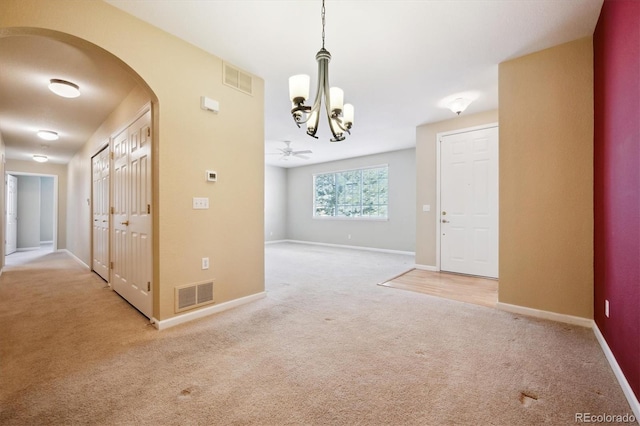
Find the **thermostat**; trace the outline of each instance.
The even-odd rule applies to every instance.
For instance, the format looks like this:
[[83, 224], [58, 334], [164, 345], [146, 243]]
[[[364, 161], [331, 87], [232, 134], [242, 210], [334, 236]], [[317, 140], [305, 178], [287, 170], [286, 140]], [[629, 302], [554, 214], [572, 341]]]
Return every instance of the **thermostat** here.
[[206, 171], [206, 175], [207, 181], [216, 182], [217, 180], [217, 172], [215, 171], [208, 171], [210, 170]]

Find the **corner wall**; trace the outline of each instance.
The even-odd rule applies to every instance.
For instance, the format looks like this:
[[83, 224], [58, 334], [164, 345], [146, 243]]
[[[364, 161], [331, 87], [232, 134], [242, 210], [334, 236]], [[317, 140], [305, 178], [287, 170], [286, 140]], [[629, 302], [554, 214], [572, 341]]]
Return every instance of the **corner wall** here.
[[593, 315], [593, 63], [592, 37], [587, 37], [499, 64], [500, 162], [500, 221], [499, 302], [590, 319]]
[[[417, 192], [415, 205], [416, 225], [415, 237], [416, 241], [416, 264], [427, 266], [436, 266], [436, 255], [437, 249], [436, 245], [437, 191], [437, 178], [436, 174], [437, 158], [437, 146], [436, 139], [438, 133], [473, 127], [498, 122], [498, 111], [494, 110], [477, 114], [457, 116], [451, 119], [422, 125], [417, 127], [416, 132], [416, 188]], [[426, 204], [430, 205], [432, 209], [428, 212], [424, 212], [421, 207]]]
[[[612, 1], [606, 0], [594, 36], [594, 94], [595, 98], [594, 155], [595, 184], [594, 193], [595, 232], [594, 243], [595, 255], [594, 264], [595, 282], [594, 303], [595, 321], [637, 398], [640, 399], [640, 96], [640, 2], [633, 0]], [[604, 313], [605, 300], [609, 301], [610, 311], [609, 318]]]

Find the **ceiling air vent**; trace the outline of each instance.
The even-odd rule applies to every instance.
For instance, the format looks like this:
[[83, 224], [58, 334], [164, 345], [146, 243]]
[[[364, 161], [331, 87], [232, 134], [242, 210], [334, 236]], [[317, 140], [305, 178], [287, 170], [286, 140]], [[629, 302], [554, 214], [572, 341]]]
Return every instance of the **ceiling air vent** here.
[[232, 87], [244, 93], [251, 95], [253, 94], [253, 77], [249, 74], [242, 71], [226, 63], [223, 63], [223, 81], [225, 85]]
[[212, 303], [214, 302], [213, 295], [213, 282], [211, 281], [186, 285], [175, 288], [175, 313]]

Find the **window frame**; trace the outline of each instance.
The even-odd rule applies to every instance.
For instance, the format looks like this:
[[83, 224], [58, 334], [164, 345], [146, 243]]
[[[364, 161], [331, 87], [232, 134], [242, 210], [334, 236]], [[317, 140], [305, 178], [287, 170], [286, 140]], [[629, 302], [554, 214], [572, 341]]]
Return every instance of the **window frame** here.
[[[312, 219], [317, 220], [337, 220], [356, 221], [360, 220], [365, 221], [389, 221], [390, 212], [389, 205], [389, 167], [388, 162], [384, 164], [380, 164], [368, 166], [345, 169], [323, 172], [314, 173], [312, 176]], [[387, 191], [386, 216], [363, 216], [361, 212], [356, 216], [316, 215], [316, 180], [318, 176], [325, 175], [334, 175], [334, 185], [338, 174], [357, 171], [361, 172], [360, 186], [361, 195], [362, 193], [362, 170], [379, 169], [381, 168], [386, 168], [387, 176]], [[361, 197], [360, 207], [362, 207], [362, 196]], [[335, 196], [335, 187], [334, 189], [334, 198]]]

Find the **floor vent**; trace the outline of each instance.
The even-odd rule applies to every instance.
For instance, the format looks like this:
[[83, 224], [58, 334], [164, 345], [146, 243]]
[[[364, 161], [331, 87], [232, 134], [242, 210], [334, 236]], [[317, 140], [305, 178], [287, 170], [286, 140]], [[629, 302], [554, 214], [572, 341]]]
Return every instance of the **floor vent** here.
[[175, 288], [175, 313], [212, 303], [214, 302], [213, 295], [213, 282], [210, 281], [186, 285]]
[[253, 94], [253, 77], [249, 74], [242, 71], [226, 63], [223, 63], [223, 81], [225, 85], [232, 87], [244, 93], [251, 95]]

